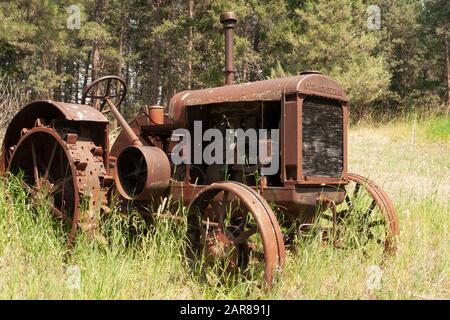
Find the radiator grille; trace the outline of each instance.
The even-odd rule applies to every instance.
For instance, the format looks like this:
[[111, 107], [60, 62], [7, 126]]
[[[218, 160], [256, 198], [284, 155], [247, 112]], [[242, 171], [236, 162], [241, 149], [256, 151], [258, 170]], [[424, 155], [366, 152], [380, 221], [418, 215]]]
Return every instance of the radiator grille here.
[[302, 115], [302, 171], [304, 176], [337, 178], [341, 177], [343, 170], [343, 113], [341, 105], [336, 102], [312, 98], [308, 98], [304, 100]]

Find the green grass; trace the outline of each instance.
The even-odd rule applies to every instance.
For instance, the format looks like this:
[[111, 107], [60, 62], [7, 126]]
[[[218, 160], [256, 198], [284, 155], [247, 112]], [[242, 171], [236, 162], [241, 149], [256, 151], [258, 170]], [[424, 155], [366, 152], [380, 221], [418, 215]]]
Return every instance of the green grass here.
[[428, 138], [431, 140], [436, 140], [447, 141], [447, 143], [450, 139], [450, 117], [442, 117], [438, 118], [435, 118], [431, 120], [427, 123], [426, 133]]
[[[416, 136], [412, 143], [413, 122], [351, 128], [350, 132], [349, 159], [350, 171], [368, 176], [384, 187], [392, 197], [399, 215], [401, 230], [400, 248], [397, 256], [379, 266], [382, 270], [381, 287], [376, 290], [368, 290], [367, 283], [370, 278], [370, 269], [378, 263], [365, 256], [362, 250], [337, 250], [314, 241], [305, 242], [294, 252], [288, 252], [285, 268], [272, 291], [268, 293], [256, 283], [244, 282], [237, 285], [209, 285], [194, 278], [185, 263], [184, 254], [186, 224], [163, 219], [148, 228], [137, 214], [131, 213], [129, 217], [123, 217], [113, 210], [104, 220], [98, 233], [94, 237], [80, 233], [72, 253], [68, 253], [63, 232], [46, 207], [34, 209], [28, 204], [28, 196], [16, 179], [0, 179], [0, 299], [223, 299], [227, 298], [274, 299], [450, 299], [450, 221], [449, 217], [450, 181], [450, 156], [449, 139], [438, 130], [438, 141], [428, 135], [431, 123], [418, 121], [415, 128]], [[70, 288], [73, 267], [81, 270], [80, 288]], [[178, 210], [177, 214], [184, 216], [184, 210]], [[160, 207], [160, 212], [171, 210]]]

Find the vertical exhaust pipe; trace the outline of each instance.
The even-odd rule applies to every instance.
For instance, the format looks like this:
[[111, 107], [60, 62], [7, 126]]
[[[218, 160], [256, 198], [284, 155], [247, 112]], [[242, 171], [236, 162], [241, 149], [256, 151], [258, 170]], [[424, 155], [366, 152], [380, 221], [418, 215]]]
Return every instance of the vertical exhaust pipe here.
[[234, 68], [233, 47], [233, 39], [234, 29], [237, 21], [236, 16], [234, 12], [225, 12], [220, 15], [220, 23], [223, 24], [225, 37], [225, 85], [230, 85], [234, 84], [234, 72], [235, 72]]

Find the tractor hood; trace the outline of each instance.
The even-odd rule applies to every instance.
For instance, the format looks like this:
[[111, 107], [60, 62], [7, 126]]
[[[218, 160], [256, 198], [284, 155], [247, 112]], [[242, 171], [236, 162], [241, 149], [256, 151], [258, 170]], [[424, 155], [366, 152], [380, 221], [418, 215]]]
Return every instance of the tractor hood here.
[[185, 91], [178, 93], [171, 99], [169, 106], [169, 117], [173, 120], [175, 125], [183, 125], [185, 122], [185, 107], [194, 106], [223, 103], [261, 101], [281, 101], [284, 95], [295, 94], [302, 94], [321, 97], [338, 100], [344, 102], [348, 102], [348, 98], [344, 90], [338, 83], [327, 76], [316, 72], [308, 72], [297, 76], [287, 77], [234, 85], [230, 85], [206, 89]]

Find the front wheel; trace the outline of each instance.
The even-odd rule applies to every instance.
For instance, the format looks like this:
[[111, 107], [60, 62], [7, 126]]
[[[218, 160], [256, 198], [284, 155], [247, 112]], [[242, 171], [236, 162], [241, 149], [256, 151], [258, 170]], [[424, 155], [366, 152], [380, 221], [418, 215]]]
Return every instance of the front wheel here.
[[326, 242], [332, 243], [339, 248], [361, 248], [366, 252], [376, 256], [383, 255], [381, 256], [392, 255], [397, 251], [400, 232], [397, 214], [392, 202], [384, 190], [383, 190], [371, 180], [356, 174], [348, 173], [349, 183], [345, 186], [346, 195], [343, 203], [334, 208], [332, 207], [324, 211], [319, 208], [320, 213], [317, 218], [317, 225], [322, 238]]
[[218, 182], [206, 187], [199, 192], [189, 205], [188, 232], [188, 239], [190, 243], [188, 251], [188, 260], [205, 276], [211, 275], [215, 276], [219, 275], [219, 279], [235, 279], [241, 276], [247, 279], [254, 280], [262, 276], [268, 288], [271, 288], [274, 281], [277, 269], [283, 266], [285, 255], [284, 243], [278, 223], [269, 205], [259, 194], [247, 186], [234, 182]]

